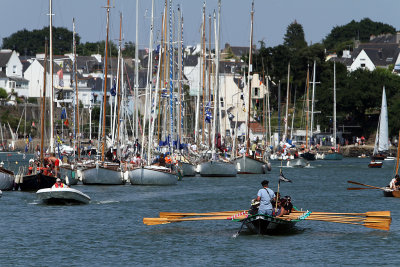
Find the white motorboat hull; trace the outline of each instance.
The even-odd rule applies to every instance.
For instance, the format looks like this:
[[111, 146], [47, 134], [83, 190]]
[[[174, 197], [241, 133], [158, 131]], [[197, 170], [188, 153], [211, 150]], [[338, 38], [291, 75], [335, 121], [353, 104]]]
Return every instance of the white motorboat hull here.
[[10, 171], [0, 168], [0, 190], [12, 190], [14, 185], [14, 174]]
[[309, 165], [309, 163], [303, 158], [298, 158], [294, 159], [287, 161], [287, 165], [288, 167], [292, 167], [303, 168]]
[[66, 204], [73, 203], [84, 204], [88, 204], [90, 201], [90, 197], [87, 195], [78, 190], [71, 188], [66, 187], [62, 188], [47, 188], [41, 189], [36, 192], [37, 198], [42, 201], [49, 204]]
[[134, 185], [175, 185], [178, 180], [178, 176], [174, 172], [170, 172], [170, 169], [168, 168], [157, 166], [146, 166], [144, 167], [140, 167], [132, 170], [128, 172], [128, 176], [131, 184]]
[[97, 166], [97, 167], [90, 168], [82, 170], [82, 183], [86, 185], [121, 185], [125, 183], [124, 179], [123, 174], [122, 172], [117, 170], [105, 168], [101, 166]]
[[200, 164], [200, 175], [204, 177], [234, 177], [237, 175], [237, 171], [234, 164], [228, 162], [216, 161], [211, 161]]

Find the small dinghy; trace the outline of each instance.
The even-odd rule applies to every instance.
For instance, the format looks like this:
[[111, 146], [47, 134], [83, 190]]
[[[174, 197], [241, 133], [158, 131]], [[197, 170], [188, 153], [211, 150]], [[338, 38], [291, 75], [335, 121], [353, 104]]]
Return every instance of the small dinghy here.
[[37, 198], [47, 204], [88, 204], [90, 201], [90, 197], [87, 195], [78, 190], [71, 188], [66, 187], [62, 188], [47, 188], [41, 189], [36, 192]]

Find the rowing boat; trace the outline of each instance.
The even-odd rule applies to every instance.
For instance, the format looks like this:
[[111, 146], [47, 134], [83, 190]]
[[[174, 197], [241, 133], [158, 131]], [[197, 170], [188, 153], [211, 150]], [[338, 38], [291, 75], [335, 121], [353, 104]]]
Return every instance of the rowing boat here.
[[236, 220], [247, 226], [246, 227], [253, 233], [263, 235], [268, 234], [275, 234], [284, 233], [293, 228], [300, 219], [296, 220], [287, 220], [263, 214], [258, 214], [254, 215], [250, 215], [246, 218], [241, 220]]

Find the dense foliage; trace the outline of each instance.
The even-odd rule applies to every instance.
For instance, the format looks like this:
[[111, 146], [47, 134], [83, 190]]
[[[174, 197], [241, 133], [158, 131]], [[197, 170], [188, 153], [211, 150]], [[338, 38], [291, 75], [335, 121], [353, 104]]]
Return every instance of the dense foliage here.
[[[29, 31], [25, 29], [12, 34], [8, 37], [3, 38], [3, 42], [2, 49], [11, 49], [19, 52], [21, 56], [34, 56], [38, 53], [44, 53], [45, 40], [49, 38], [49, 27], [45, 27], [42, 29]], [[68, 29], [61, 27], [53, 27], [53, 54], [57, 55], [61, 55], [72, 52], [73, 40], [73, 33]], [[88, 56], [95, 54], [100, 54], [104, 57], [105, 41], [80, 43], [81, 38], [77, 33], [76, 35], [77, 55]], [[134, 57], [135, 44], [131, 42], [125, 42], [123, 55], [130, 57]], [[112, 42], [109, 42], [109, 51], [112, 56], [118, 56], [118, 50], [117, 45]]]
[[324, 40], [323, 43], [327, 49], [331, 50], [340, 51], [346, 48], [350, 45], [352, 45], [354, 40], [358, 40], [361, 42], [367, 42], [370, 38], [371, 35], [376, 35], [389, 33], [393, 34], [396, 33], [396, 29], [390, 25], [379, 22], [374, 22], [368, 18], [365, 18], [359, 22], [353, 20], [349, 23], [342, 26], [338, 26], [334, 27]]

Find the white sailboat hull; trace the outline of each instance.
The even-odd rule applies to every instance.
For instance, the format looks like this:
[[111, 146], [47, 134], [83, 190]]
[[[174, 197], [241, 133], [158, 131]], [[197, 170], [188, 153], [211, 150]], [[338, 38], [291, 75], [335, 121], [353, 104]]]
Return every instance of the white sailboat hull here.
[[90, 201], [90, 197], [87, 195], [78, 190], [71, 188], [66, 187], [64, 188], [46, 188], [38, 190], [36, 193], [38, 199], [41, 200], [46, 203], [61, 203], [65, 204], [70, 203], [75, 203], [88, 204]]
[[120, 185], [124, 184], [123, 173], [120, 171], [112, 169], [105, 168], [101, 166], [96, 167], [83, 170], [82, 171], [82, 180], [83, 184], [88, 185]]
[[173, 172], [170, 172], [170, 169], [168, 168], [157, 166], [146, 166], [144, 167], [137, 168], [128, 172], [128, 176], [131, 184], [134, 185], [174, 185], [177, 183], [178, 179], [177, 175]]
[[234, 177], [237, 175], [237, 171], [234, 164], [226, 162], [216, 161], [211, 161], [200, 164], [200, 175], [206, 177]]
[[266, 173], [265, 171], [265, 167], [266, 163], [260, 161], [249, 157], [240, 157], [242, 158], [237, 158], [235, 161], [236, 166], [238, 174], [262, 174]]
[[182, 171], [183, 172], [183, 176], [194, 176], [196, 175], [195, 166], [189, 163], [182, 162], [180, 165], [181, 165]]

